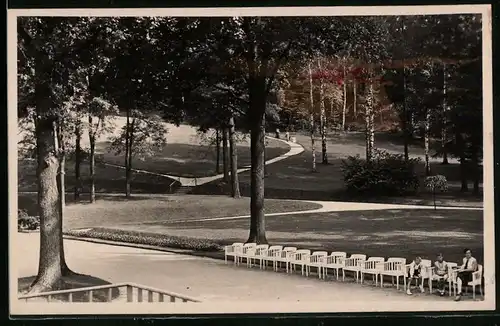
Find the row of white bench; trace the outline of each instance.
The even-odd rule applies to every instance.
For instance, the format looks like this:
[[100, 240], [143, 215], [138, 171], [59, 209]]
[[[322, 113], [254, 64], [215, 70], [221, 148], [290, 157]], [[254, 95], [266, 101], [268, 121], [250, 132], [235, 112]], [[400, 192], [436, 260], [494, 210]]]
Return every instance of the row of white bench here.
[[[345, 280], [346, 272], [353, 273], [356, 282], [363, 283], [366, 275], [371, 275], [377, 287], [380, 277], [380, 286], [383, 287], [383, 276], [391, 277], [392, 285], [396, 281], [397, 290], [399, 287], [399, 281], [402, 276], [406, 290], [406, 281], [409, 274], [410, 265], [405, 258], [391, 257], [386, 260], [382, 257], [368, 257], [363, 254], [351, 254], [348, 258], [346, 252], [334, 251], [329, 254], [325, 251], [313, 251], [306, 249], [298, 249], [294, 247], [286, 247], [278, 245], [258, 245], [254, 243], [234, 243], [225, 247], [225, 263], [232, 256], [235, 265], [245, 262], [248, 268], [258, 264], [260, 268], [264, 269], [271, 263], [275, 272], [284, 265], [287, 273], [296, 271], [296, 266], [300, 267], [302, 275], [309, 276], [313, 268], [320, 279], [326, 279], [329, 270], [335, 270], [336, 277], [339, 281], [339, 271], [342, 271], [342, 280]], [[424, 268], [421, 274], [422, 280], [428, 280], [429, 290], [433, 293], [432, 284], [443, 277], [436, 274], [431, 261], [423, 258], [422, 263]], [[448, 263], [448, 283], [449, 295], [456, 294], [456, 271], [458, 263]], [[473, 280], [466, 285], [472, 286], [474, 299], [477, 285], [482, 296], [482, 279], [483, 267], [479, 264], [477, 272], [473, 273]]]

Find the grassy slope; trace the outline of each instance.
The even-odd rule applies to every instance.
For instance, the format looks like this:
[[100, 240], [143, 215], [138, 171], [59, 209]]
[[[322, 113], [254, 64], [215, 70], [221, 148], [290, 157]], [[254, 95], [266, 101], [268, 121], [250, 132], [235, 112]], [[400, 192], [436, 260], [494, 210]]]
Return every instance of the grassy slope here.
[[[133, 168], [165, 174], [188, 177], [202, 177], [216, 175], [216, 150], [214, 146], [200, 144], [178, 143], [171, 143], [166, 146], [163, 151], [145, 160], [133, 159]], [[269, 144], [266, 148], [266, 159], [270, 159], [279, 156], [288, 152], [289, 146], [281, 142], [274, 140], [269, 140]], [[241, 168], [250, 165], [250, 149], [248, 143], [242, 143], [237, 146], [238, 156], [238, 167]], [[123, 158], [110, 153], [105, 150], [105, 144], [101, 144], [101, 152], [98, 157], [105, 162], [122, 165], [123, 163]], [[222, 149], [221, 147], [220, 160], [220, 174], [222, 170]]]
[[[321, 165], [321, 147], [316, 147], [317, 163], [317, 173], [311, 173], [311, 162], [312, 154], [309, 136], [301, 134], [295, 135], [299, 143], [304, 146], [305, 150], [302, 154], [288, 158], [268, 166], [267, 171], [268, 175], [265, 181], [266, 197], [273, 198], [283, 198], [296, 199], [300, 198], [312, 200], [337, 200], [348, 201], [352, 199], [343, 194], [344, 184], [340, 161], [350, 155], [359, 155], [363, 158], [365, 154], [363, 135], [359, 133], [351, 133], [349, 134], [339, 134], [330, 136], [327, 143], [327, 149], [329, 160], [329, 165]], [[476, 197], [469, 194], [460, 193], [460, 175], [458, 163], [450, 158], [450, 165], [441, 165], [439, 159], [431, 159], [431, 170], [433, 174], [442, 174], [446, 176], [449, 182], [449, 193], [438, 195], [438, 200], [444, 205], [481, 206], [482, 197]], [[351, 198], [356, 201], [385, 202], [396, 202], [418, 204], [432, 204], [432, 196], [423, 188], [421, 194], [412, 198], [385, 198], [378, 196], [358, 198]], [[401, 153], [403, 147], [397, 135], [385, 134], [376, 134], [376, 146], [394, 153]], [[219, 193], [221, 188], [217, 185], [218, 181], [214, 181], [213, 183], [198, 187], [197, 192], [202, 194]], [[248, 196], [250, 180], [250, 172], [240, 174], [243, 193]], [[423, 150], [419, 144], [410, 145], [410, 156], [423, 158]], [[418, 169], [420, 175], [424, 175], [423, 164]], [[226, 187], [222, 193], [228, 193], [229, 189]], [[321, 140], [316, 138], [316, 144], [320, 144]]]
[[[97, 192], [123, 193], [125, 188], [125, 172], [123, 169], [97, 164], [95, 183]], [[132, 192], [139, 193], [168, 193], [170, 184], [175, 181], [173, 179], [141, 173], [133, 173], [131, 184]], [[20, 160], [18, 163], [18, 191], [37, 191], [36, 179], [36, 161]], [[65, 177], [66, 191], [73, 191], [75, 184], [74, 162], [68, 160], [66, 164], [66, 172]], [[88, 192], [90, 183], [89, 178], [89, 166], [86, 162], [81, 165], [81, 176], [83, 188], [83, 192]]]

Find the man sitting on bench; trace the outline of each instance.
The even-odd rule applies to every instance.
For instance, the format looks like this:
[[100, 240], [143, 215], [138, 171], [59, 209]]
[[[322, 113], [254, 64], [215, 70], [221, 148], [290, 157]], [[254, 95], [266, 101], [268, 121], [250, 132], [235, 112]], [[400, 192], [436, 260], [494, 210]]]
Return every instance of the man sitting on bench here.
[[442, 253], [438, 254], [437, 259], [434, 264], [435, 274], [437, 279], [438, 285], [438, 290], [440, 295], [443, 296], [445, 291], [445, 284], [448, 278], [448, 266], [446, 262], [443, 258], [443, 257]]
[[[422, 269], [424, 268], [421, 257], [417, 256], [414, 261], [410, 264], [409, 275], [407, 282], [407, 294], [412, 296], [411, 287], [412, 280], [416, 280], [416, 285], [419, 286], [421, 292], [424, 293], [423, 282], [423, 277], [422, 279], [423, 273]], [[420, 281], [420, 286], [419, 283], [419, 279]]]
[[460, 301], [462, 293], [462, 285], [468, 286], [468, 283], [472, 281], [472, 274], [477, 271], [478, 265], [477, 261], [472, 255], [472, 251], [468, 248], [464, 250], [465, 257], [463, 259], [463, 263], [457, 271], [457, 281], [456, 279], [458, 291], [455, 301]]

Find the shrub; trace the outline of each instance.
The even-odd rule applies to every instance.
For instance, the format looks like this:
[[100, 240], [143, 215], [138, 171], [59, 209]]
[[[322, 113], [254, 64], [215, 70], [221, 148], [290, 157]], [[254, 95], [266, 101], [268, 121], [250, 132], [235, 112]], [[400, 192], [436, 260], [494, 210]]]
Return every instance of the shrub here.
[[365, 159], [361, 159], [359, 155], [355, 156], [349, 156], [346, 160], [342, 160], [342, 169], [345, 185], [348, 192], [360, 194], [395, 195], [403, 195], [417, 192], [419, 185], [419, 179], [414, 167], [421, 161], [418, 158], [405, 161], [403, 154], [392, 154], [388, 152], [380, 150], [375, 150], [371, 161], [367, 162]]
[[144, 232], [102, 228], [91, 228], [93, 229], [75, 230], [70, 230], [65, 232], [65, 234], [84, 238], [92, 238], [104, 240], [121, 242], [162, 247], [167, 247], [181, 249], [200, 251], [222, 251], [225, 245], [209, 239], [203, 239], [175, 236]]
[[18, 209], [18, 230], [35, 230], [39, 229], [40, 221], [38, 216], [29, 216], [26, 210], [22, 209]]

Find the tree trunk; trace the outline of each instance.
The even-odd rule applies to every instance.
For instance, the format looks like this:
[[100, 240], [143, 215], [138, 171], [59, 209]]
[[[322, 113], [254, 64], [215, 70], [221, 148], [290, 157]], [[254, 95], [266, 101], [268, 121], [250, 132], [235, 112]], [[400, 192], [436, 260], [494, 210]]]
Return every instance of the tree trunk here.
[[367, 162], [371, 161], [373, 155], [374, 143], [374, 113], [373, 104], [374, 100], [373, 95], [374, 97], [373, 90], [373, 83], [370, 81], [369, 83], [367, 96], [366, 100], [365, 117], [365, 126], [366, 154], [366, 158]]
[[50, 99], [50, 89], [42, 83], [36, 83], [35, 89], [37, 113], [40, 117], [36, 123], [37, 169], [38, 201], [38, 211], [40, 219], [40, 243], [39, 266], [37, 276], [30, 289], [29, 293], [43, 292], [58, 289], [62, 283], [61, 259], [62, 233], [61, 235], [62, 225], [59, 202], [58, 173], [60, 164], [55, 141], [56, 137], [54, 125], [57, 118], [49, 115], [50, 110], [52, 105]]
[[[264, 169], [265, 159], [264, 155], [265, 147], [265, 138], [264, 113], [260, 114], [253, 112], [251, 133], [251, 187], [250, 191], [251, 195], [250, 212], [251, 210], [250, 233], [247, 243], [267, 244], [267, 240], [265, 232], [264, 194]], [[252, 108], [253, 111], [259, 110], [257, 108]], [[265, 101], [263, 104], [265, 108]]]
[[353, 106], [354, 120], [357, 121], [357, 82], [355, 78], [353, 78]]
[[229, 122], [230, 129], [229, 136], [229, 140], [231, 159], [231, 170], [232, 198], [240, 198], [241, 196], [239, 186], [238, 170], [237, 155], [237, 149], [235, 139], [235, 127], [234, 118], [235, 117], [231, 116]]
[[65, 205], [65, 172], [66, 154], [66, 150], [64, 141], [63, 136], [63, 129], [62, 122], [58, 123], [58, 128], [56, 132], [57, 136], [55, 140], [57, 141], [55, 148], [58, 149], [60, 162], [58, 174], [58, 181], [57, 183], [59, 195], [59, 203], [60, 221], [61, 219], [60, 228], [61, 228], [60, 233], [60, 254], [61, 272], [63, 276], [67, 276], [75, 274], [74, 272], [70, 270], [66, 263], [64, 249], [63, 228]]
[[216, 166], [216, 174], [219, 174], [220, 172], [220, 140], [219, 129], [216, 129]]
[[74, 200], [79, 200], [81, 192], [82, 187], [80, 167], [82, 158], [81, 141], [82, 132], [81, 127], [81, 123], [79, 118], [76, 123], [75, 130], [75, 164], [74, 166], [75, 174]]
[[90, 201], [91, 203], [95, 203], [96, 199], [95, 188], [95, 153], [96, 139], [95, 133], [92, 129], [92, 116], [89, 116], [89, 135], [90, 151], [89, 155], [90, 177]]
[[461, 185], [461, 192], [468, 192], [468, 188], [467, 171], [467, 164], [466, 159], [463, 155], [459, 160], [460, 160], [460, 165]]
[[[320, 124], [322, 148], [322, 164], [328, 164], [327, 147], [327, 129], [326, 116], [324, 100], [324, 96], [323, 81], [321, 77], [320, 79], [319, 89], [320, 119]], [[321, 66], [319, 58], [318, 60], [318, 66], [320, 72], [321, 70]]]
[[267, 161], [266, 154], [266, 147], [267, 143], [266, 134], [266, 118], [265, 113], [263, 118], [264, 138], [264, 164], [263, 168], [264, 172], [264, 179], [267, 175], [267, 168], [266, 159]]
[[462, 136], [459, 132], [457, 132], [456, 137], [457, 144], [458, 146], [458, 150], [460, 154], [459, 158], [460, 166], [461, 189], [461, 192], [467, 192], [468, 190], [467, 169], [467, 165], [465, 151], [464, 140]]
[[316, 166], [316, 158], [315, 141], [314, 136], [315, 130], [314, 109], [313, 85], [311, 64], [309, 62], [309, 71], [310, 93], [310, 135], [311, 139], [312, 161], [312, 172], [316, 172], [317, 171]]
[[473, 195], [479, 196], [480, 192], [479, 185], [481, 177], [480, 173], [479, 165], [478, 152], [478, 148], [474, 143], [473, 147], [474, 146], [472, 153], [472, 162], [471, 162], [473, 166], [472, 168], [473, 176]]
[[404, 151], [404, 156], [405, 162], [409, 162], [409, 143], [410, 139], [409, 126], [409, 116], [406, 101], [406, 69], [403, 61], [403, 129]]
[[446, 76], [446, 66], [447, 65], [443, 64], [443, 97], [442, 118], [441, 141], [441, 145], [442, 155], [443, 159], [442, 164], [449, 164], [448, 159], [446, 144], [447, 142], [447, 106], [446, 95], [447, 91]]
[[431, 174], [429, 158], [430, 137], [430, 110], [426, 108], [425, 117], [425, 122], [424, 141], [424, 145], [425, 165], [425, 173], [427, 177]]
[[346, 73], [346, 68], [344, 64], [343, 69], [343, 99], [342, 118], [342, 130], [345, 131], [346, 131], [346, 120], [347, 100], [347, 92]]
[[329, 123], [331, 130], [334, 130], [335, 124], [336, 123], [334, 115], [334, 101], [333, 97], [330, 97], [330, 108], [329, 119], [330, 119]]
[[375, 117], [375, 113], [374, 102], [375, 100], [373, 92], [373, 83], [371, 83], [370, 86], [372, 97], [372, 102], [370, 112], [370, 131], [369, 135], [370, 137], [369, 141], [370, 145], [370, 152], [372, 158], [375, 147], [375, 143], [374, 145], [375, 139], [375, 120], [374, 122]]
[[223, 179], [225, 183], [229, 183], [229, 169], [230, 171], [228, 156], [228, 134], [227, 129], [225, 126], [222, 130], [223, 154], [223, 171], [224, 175]]
[[127, 108], [126, 113], [126, 120], [125, 141], [125, 166], [126, 182], [125, 196], [128, 197], [130, 196], [130, 175], [129, 171], [130, 139], [131, 132], [130, 129], [130, 109]]
[[129, 147], [127, 152], [128, 154], [126, 168], [126, 197], [130, 197], [131, 195], [131, 190], [132, 168], [133, 149], [134, 143], [134, 138], [135, 118], [131, 121], [130, 127], [128, 145]]

